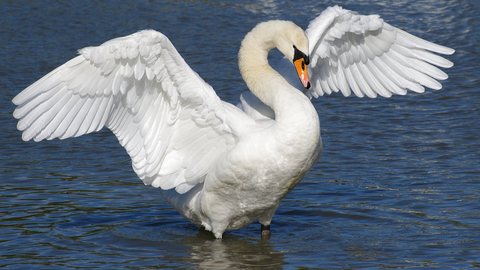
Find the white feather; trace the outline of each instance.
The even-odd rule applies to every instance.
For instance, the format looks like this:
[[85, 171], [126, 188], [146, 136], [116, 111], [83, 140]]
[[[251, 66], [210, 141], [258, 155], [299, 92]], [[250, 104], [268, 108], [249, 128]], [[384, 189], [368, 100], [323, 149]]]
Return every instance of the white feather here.
[[[435, 66], [446, 68], [452, 67], [453, 63], [433, 53], [446, 54], [452, 54], [455, 50], [426, 41], [385, 23], [378, 15], [363, 16], [337, 6], [328, 8], [310, 23], [306, 33], [310, 41], [310, 52], [311, 62], [309, 69], [312, 86], [306, 93], [309, 97], [317, 97], [326, 93], [337, 92], [338, 87], [346, 97], [351, 93], [345, 89], [343, 77], [348, 82], [348, 86], [359, 97], [366, 95], [373, 98], [379, 95], [386, 97], [396, 94], [404, 95], [407, 89], [417, 92], [424, 92], [424, 86], [433, 89], [441, 89], [441, 84], [436, 80], [443, 80], [449, 77]], [[276, 69], [281, 70], [284, 63], [279, 63]], [[339, 67], [344, 72], [338, 72]]]

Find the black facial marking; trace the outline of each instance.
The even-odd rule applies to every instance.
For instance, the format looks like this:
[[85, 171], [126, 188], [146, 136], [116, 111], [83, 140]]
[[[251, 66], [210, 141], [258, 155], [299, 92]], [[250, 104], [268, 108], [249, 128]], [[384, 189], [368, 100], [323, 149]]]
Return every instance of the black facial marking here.
[[308, 65], [309, 63], [309, 57], [304, 53], [297, 49], [295, 45], [293, 45], [294, 51], [294, 55], [293, 62], [294, 62], [299, 59], [303, 59], [302, 58], [305, 60], [305, 64]]

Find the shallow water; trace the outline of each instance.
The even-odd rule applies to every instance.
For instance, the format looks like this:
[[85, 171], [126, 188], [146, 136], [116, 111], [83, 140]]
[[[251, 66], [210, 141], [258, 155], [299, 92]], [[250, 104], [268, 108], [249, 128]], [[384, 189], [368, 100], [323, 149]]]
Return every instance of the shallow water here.
[[[0, 187], [0, 268], [24, 269], [103, 268], [107, 269], [180, 268], [216, 269], [239, 268], [344, 268], [465, 268], [480, 267], [480, 130], [479, 29], [480, 1], [405, 0], [401, 1], [291, 1], [135, 1], [108, 1], [0, 1], [0, 110]], [[236, 103], [240, 91], [245, 89], [236, 64], [237, 51], [242, 38], [256, 23], [271, 19], [289, 19], [304, 27], [321, 11], [334, 4], [366, 14], [379, 14], [391, 24], [424, 38], [456, 49], [456, 53], [448, 58], [455, 63], [442, 90], [385, 99], [346, 98], [338, 94], [313, 100], [320, 116], [325, 149], [320, 160], [297, 187], [283, 201], [273, 220], [271, 240], [259, 240], [259, 223], [240, 230], [227, 232], [221, 241], [214, 239], [211, 233], [202, 231], [182, 218], [159, 195], [158, 190], [143, 185], [131, 169], [130, 159], [111, 133], [106, 130], [79, 138], [36, 143], [22, 141], [12, 114], [14, 107], [10, 100], [25, 87], [76, 55], [76, 50], [143, 29], [156, 29], [167, 35], [193, 69], [215, 88], [222, 99]]]

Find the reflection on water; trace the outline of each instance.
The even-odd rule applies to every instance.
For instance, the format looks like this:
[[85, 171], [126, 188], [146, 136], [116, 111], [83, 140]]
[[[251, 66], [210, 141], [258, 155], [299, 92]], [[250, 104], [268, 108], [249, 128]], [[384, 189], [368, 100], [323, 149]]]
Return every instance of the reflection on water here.
[[268, 241], [258, 240], [257, 242], [241, 240], [242, 239], [230, 239], [223, 241], [214, 240], [210, 242], [202, 242], [197, 245], [192, 245], [192, 249], [189, 251], [191, 258], [188, 262], [191, 263], [196, 264], [204, 269], [226, 269], [252, 267], [261, 267], [265, 268], [284, 265], [283, 254], [275, 252]]
[[8, 269], [45, 269], [84, 268], [130, 269], [185, 268], [189, 269], [270, 268], [417, 268], [426, 266], [440, 268], [465, 268], [480, 267], [480, 143], [479, 38], [479, 1], [462, 0], [342, 1], [343, 7], [365, 14], [377, 13], [390, 23], [422, 37], [456, 49], [456, 53], [448, 58], [455, 63], [442, 90], [385, 99], [345, 98], [339, 95], [326, 96], [314, 101], [321, 120], [324, 151], [320, 161], [290, 195], [285, 198], [272, 222], [272, 238], [267, 241], [260, 240], [258, 223], [237, 231], [228, 231], [221, 241], [185, 220], [160, 198], [158, 190], [142, 185], [132, 170], [129, 157], [110, 133], [105, 131], [74, 139], [36, 143], [22, 141], [11, 113], [14, 108], [10, 100], [25, 87], [75, 55], [77, 49], [147, 28], [159, 29], [168, 36], [189, 64], [227, 100], [236, 103], [240, 91], [245, 89], [236, 65], [238, 47], [243, 36], [258, 22], [273, 19], [289, 19], [306, 28], [310, 19], [329, 6], [338, 3], [331, 1], [205, 1], [139, 1], [64, 2], [46, 0], [0, 2], [0, 42], [2, 46], [0, 76], [0, 172], [0, 267]]
[[[109, 227], [100, 233], [95, 233], [95, 237], [88, 240], [94, 243], [97, 242], [102, 245], [110, 245], [110, 255], [117, 250], [135, 248], [144, 261], [146, 252], [155, 254], [154, 258], [162, 257], [162, 264], [176, 265], [180, 262], [186, 265], [196, 266], [201, 269], [231, 269], [251, 267], [263, 267], [267, 268], [278, 267], [284, 264], [284, 255], [280, 252], [276, 252], [269, 241], [229, 234], [222, 240], [215, 239], [210, 232], [202, 230], [191, 224], [183, 224], [179, 226], [175, 224], [166, 224], [160, 221], [148, 224], [142, 223], [133, 225]], [[151, 262], [153, 267], [156, 260], [152, 258]]]

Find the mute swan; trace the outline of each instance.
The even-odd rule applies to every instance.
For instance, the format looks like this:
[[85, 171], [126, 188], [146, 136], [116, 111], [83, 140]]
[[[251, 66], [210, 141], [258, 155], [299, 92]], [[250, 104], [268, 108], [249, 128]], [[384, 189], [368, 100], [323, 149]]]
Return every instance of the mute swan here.
[[[340, 91], [347, 96], [353, 91], [356, 95], [374, 97], [378, 94], [388, 97], [394, 94], [406, 95], [407, 89], [423, 93], [423, 86], [435, 89], [442, 88], [437, 80], [447, 79], [447, 75], [434, 66], [451, 67], [451, 62], [430, 52], [452, 54], [454, 50], [422, 40], [386, 23], [377, 16], [363, 16], [336, 6], [329, 8], [311, 22], [306, 32], [291, 22], [283, 21], [271, 21], [258, 24], [243, 40], [239, 54], [240, 71], [251, 92], [245, 92], [238, 107], [221, 101], [212, 88], [199, 77], [184, 61], [167, 38], [159, 32], [148, 30], [108, 41], [97, 47], [88, 47], [79, 51], [79, 55], [48, 74], [18, 94], [12, 101], [18, 106], [14, 112], [24, 140], [62, 139], [78, 136], [100, 130], [105, 126], [113, 132], [132, 159], [133, 169], [146, 185], [160, 187], [163, 195], [182, 216], [212, 232], [216, 238], [221, 238], [225, 230], [243, 228], [258, 219], [262, 225], [262, 235], [270, 235], [270, 222], [281, 201], [295, 186], [317, 161], [322, 151], [319, 118], [309, 98]], [[276, 67], [280, 74], [268, 65], [267, 52], [275, 46], [286, 56]]]

